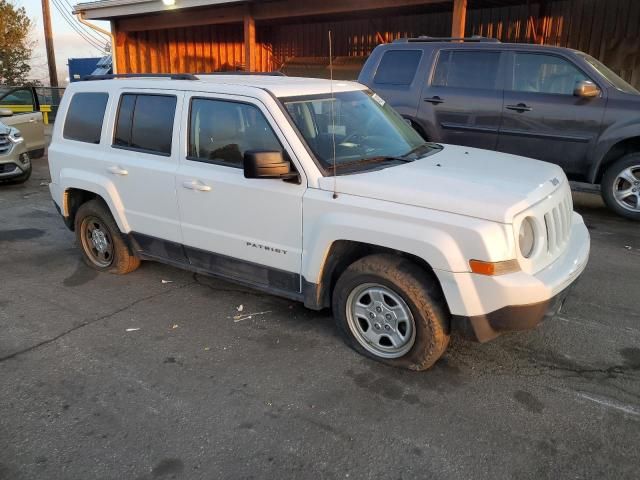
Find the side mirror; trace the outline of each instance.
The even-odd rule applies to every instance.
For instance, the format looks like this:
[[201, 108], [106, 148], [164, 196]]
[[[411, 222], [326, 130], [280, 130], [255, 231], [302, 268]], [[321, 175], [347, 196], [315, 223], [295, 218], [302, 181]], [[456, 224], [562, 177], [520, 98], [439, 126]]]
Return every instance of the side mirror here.
[[589, 81], [581, 81], [576, 83], [574, 90], [574, 96], [585, 98], [590, 98], [597, 97], [600, 93], [600, 89], [593, 82]]
[[4, 108], [0, 108], [0, 117], [9, 117], [13, 115], [13, 114], [12, 110]]
[[243, 160], [244, 174], [245, 178], [271, 178], [290, 179], [298, 176], [296, 173], [291, 171], [291, 163], [284, 159], [281, 151], [254, 151], [245, 151]]

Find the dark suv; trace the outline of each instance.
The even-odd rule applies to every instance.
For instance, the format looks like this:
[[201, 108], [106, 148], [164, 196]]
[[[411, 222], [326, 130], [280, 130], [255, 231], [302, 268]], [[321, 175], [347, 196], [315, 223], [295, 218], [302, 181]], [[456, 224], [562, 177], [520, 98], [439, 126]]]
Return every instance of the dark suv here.
[[461, 41], [422, 37], [414, 39], [405, 39], [376, 47], [357, 78], [382, 96], [428, 140], [494, 150], [535, 158], [560, 165], [572, 180], [600, 185], [603, 198], [612, 210], [630, 219], [640, 220], [640, 93], [600, 62], [587, 54], [566, 48], [523, 44], [504, 44], [494, 40], [475, 37]]

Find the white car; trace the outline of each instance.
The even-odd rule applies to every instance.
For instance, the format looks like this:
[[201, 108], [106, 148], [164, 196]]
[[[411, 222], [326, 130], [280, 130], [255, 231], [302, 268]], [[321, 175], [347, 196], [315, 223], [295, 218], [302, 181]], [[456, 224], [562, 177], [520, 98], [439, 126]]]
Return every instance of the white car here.
[[452, 329], [483, 342], [505, 332], [532, 328], [557, 311], [572, 284], [587, 265], [590, 244], [588, 232], [580, 216], [574, 212], [568, 182], [560, 167], [530, 159], [463, 147], [427, 143], [382, 99], [359, 83], [256, 75], [177, 76], [161, 78], [122, 78], [74, 83], [68, 87], [58, 113], [49, 150], [51, 193], [68, 227], [75, 231], [86, 263], [98, 270], [124, 274], [137, 268], [141, 259], [149, 259], [224, 278], [298, 301], [313, 309], [332, 307], [338, 328], [350, 346], [362, 354], [392, 365], [418, 370], [429, 368], [445, 352]]

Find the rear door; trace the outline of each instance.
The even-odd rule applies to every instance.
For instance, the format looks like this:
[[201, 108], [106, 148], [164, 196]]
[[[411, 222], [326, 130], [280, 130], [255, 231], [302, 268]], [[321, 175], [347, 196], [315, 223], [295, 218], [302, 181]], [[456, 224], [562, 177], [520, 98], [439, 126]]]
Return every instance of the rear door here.
[[606, 105], [605, 90], [601, 87], [602, 95], [592, 98], [574, 97], [574, 88], [579, 81], [594, 81], [581, 69], [567, 58], [553, 53], [539, 53], [527, 51], [509, 52], [509, 72], [505, 94], [503, 117], [497, 150], [534, 158], [560, 165], [570, 175], [579, 176], [585, 172], [586, 157], [590, 149], [595, 147]]
[[426, 128], [429, 139], [433, 141], [494, 150], [497, 144], [502, 109], [503, 97], [502, 52], [484, 49], [441, 49], [435, 61], [435, 65], [423, 90], [418, 114], [421, 121]]
[[148, 254], [177, 261], [183, 260], [180, 247], [175, 245], [182, 243], [175, 186], [175, 175], [177, 168], [179, 124], [183, 92], [168, 90], [124, 89], [113, 98], [115, 108], [111, 108], [112, 116], [110, 120], [110, 144], [105, 150], [101, 160], [102, 174], [110, 178], [118, 193], [130, 228], [140, 244]]
[[13, 115], [9, 117], [3, 117], [2, 122], [19, 130], [24, 138], [28, 151], [33, 152], [44, 148], [45, 144], [44, 133], [44, 126], [42, 113], [38, 111], [36, 99], [30, 86], [23, 88], [18, 88], [5, 93], [0, 98], [0, 108], [12, 110]]

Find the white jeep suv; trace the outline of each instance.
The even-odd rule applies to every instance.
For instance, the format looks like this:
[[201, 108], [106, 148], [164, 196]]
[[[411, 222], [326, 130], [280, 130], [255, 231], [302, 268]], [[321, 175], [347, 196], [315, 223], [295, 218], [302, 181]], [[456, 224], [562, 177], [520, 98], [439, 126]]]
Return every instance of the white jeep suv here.
[[350, 346], [362, 354], [392, 365], [418, 370], [429, 368], [445, 352], [452, 329], [483, 342], [504, 332], [532, 328], [557, 311], [571, 285], [587, 265], [590, 241], [582, 218], [574, 212], [567, 178], [559, 167], [531, 159], [462, 147], [427, 143], [382, 99], [359, 83], [254, 75], [176, 75], [77, 82], [68, 87], [58, 113], [49, 150], [51, 194], [68, 227], [74, 229], [86, 263], [99, 270], [123, 274], [138, 268], [141, 259], [149, 259], [224, 278], [298, 301], [313, 309], [332, 307], [338, 328]]

